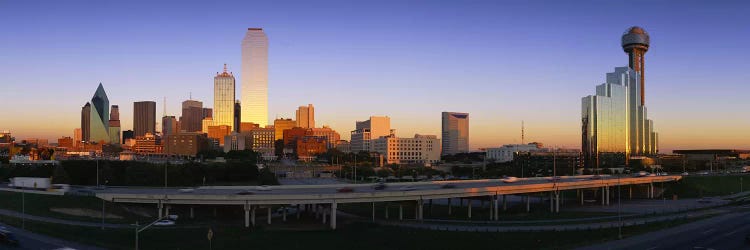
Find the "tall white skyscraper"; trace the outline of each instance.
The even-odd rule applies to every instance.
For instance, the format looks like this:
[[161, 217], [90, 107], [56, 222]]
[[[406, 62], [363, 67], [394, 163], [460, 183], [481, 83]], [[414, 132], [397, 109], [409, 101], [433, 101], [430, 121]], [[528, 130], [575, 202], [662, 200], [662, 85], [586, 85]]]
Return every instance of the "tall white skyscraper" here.
[[222, 73], [218, 73], [214, 78], [214, 96], [213, 119], [213, 126], [224, 125], [230, 126], [234, 131], [234, 116], [235, 94], [235, 79], [232, 73], [227, 71], [227, 67], [224, 63], [224, 70]]
[[262, 28], [248, 28], [242, 43], [241, 97], [241, 122], [250, 122], [258, 124], [264, 128], [268, 123], [268, 40]]
[[469, 153], [469, 113], [446, 112], [442, 112], [442, 155], [450, 155], [460, 153]]

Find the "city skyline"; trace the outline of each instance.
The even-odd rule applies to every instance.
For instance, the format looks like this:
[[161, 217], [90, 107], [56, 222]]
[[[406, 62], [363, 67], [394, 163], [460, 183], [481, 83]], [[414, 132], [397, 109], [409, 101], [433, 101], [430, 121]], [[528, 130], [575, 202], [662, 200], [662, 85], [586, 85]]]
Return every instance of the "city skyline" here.
[[[0, 116], [17, 118], [2, 124], [1, 130], [10, 130], [18, 140], [31, 137], [53, 139], [66, 136], [77, 126], [82, 101], [90, 98], [90, 92], [99, 81], [106, 85], [111, 104], [120, 104], [122, 130], [132, 130], [132, 102], [143, 100], [156, 100], [158, 112], [178, 116], [179, 104], [190, 95], [206, 104], [213, 103], [210, 74], [220, 62], [239, 66], [240, 49], [237, 43], [246, 27], [261, 27], [273, 38], [269, 42], [269, 117], [291, 117], [299, 103], [311, 103], [320, 109], [317, 120], [344, 134], [353, 129], [356, 120], [375, 115], [388, 115], [399, 136], [414, 134], [440, 134], [440, 120], [436, 119], [437, 113], [448, 110], [460, 110], [472, 114], [470, 149], [520, 142], [520, 120], [526, 120], [526, 141], [540, 141], [547, 145], [580, 148], [580, 103], [574, 100], [589, 92], [591, 86], [603, 82], [600, 74], [628, 64], [618, 44], [622, 29], [635, 25], [643, 26], [655, 37], [654, 50], [649, 52], [649, 116], [658, 121], [662, 152], [683, 148], [749, 148], [750, 133], [745, 129], [750, 123], [747, 119], [728, 120], [748, 106], [748, 101], [735, 91], [725, 90], [739, 88], [747, 73], [739, 70], [747, 65], [741, 57], [747, 49], [740, 46], [738, 34], [731, 32], [732, 21], [741, 14], [734, 11], [702, 24], [711, 16], [692, 3], [677, 8], [695, 15], [669, 14], [667, 18], [653, 15], [666, 7], [658, 4], [643, 13], [606, 13], [614, 17], [599, 25], [582, 25], [600, 15], [589, 13], [561, 24], [534, 23], [528, 18], [522, 28], [508, 30], [530, 38], [550, 38], [525, 44], [499, 39], [505, 33], [492, 31], [485, 26], [469, 27], [435, 20], [448, 13], [443, 7], [420, 13], [429, 21], [455, 28], [465, 37], [438, 41], [443, 28], [426, 29], [393, 41], [384, 39], [428, 24], [413, 20], [394, 30], [372, 23], [373, 13], [356, 22], [372, 28], [364, 38], [352, 38], [354, 25], [335, 25], [334, 18], [324, 22], [335, 27], [315, 29], [329, 39], [342, 41], [330, 46], [317, 47], [328, 41], [309, 36], [317, 22], [298, 27], [278, 20], [264, 21], [263, 17], [216, 21], [221, 31], [213, 34], [220, 42], [204, 40], [193, 44], [206, 62], [174, 63], [179, 66], [156, 67], [152, 62], [137, 66], [128, 62], [150, 58], [160, 62], [187, 59], [167, 53], [143, 54], [111, 66], [125, 66], [124, 75], [107, 66], [83, 63], [92, 60], [100, 64], [102, 59], [90, 54], [95, 51], [105, 58], [121, 56], [129, 48], [115, 42], [112, 48], [102, 45], [82, 50], [82, 55], [73, 56], [73, 66], [35, 67], [32, 71], [28, 65], [38, 62], [36, 58], [22, 58], [21, 39], [35, 36], [9, 26], [11, 41], [3, 41], [3, 54], [19, 65], [8, 64], [0, 72], [0, 82], [7, 83], [10, 89], [0, 96], [9, 103], [64, 94], [65, 98], [55, 107], [28, 105], [28, 110], [2, 110]], [[506, 27], [480, 10], [485, 3], [456, 10], [461, 15], [477, 12], [493, 26]], [[61, 55], [74, 52], [67, 47], [76, 39], [52, 32], [63, 47], [48, 49]], [[200, 32], [167, 29], [161, 32], [190, 40], [202, 36]], [[720, 66], [709, 70], [689, 70], [688, 61], [708, 61]], [[710, 30], [712, 34], [707, 43], [691, 41], [694, 30]], [[73, 72], [73, 67], [98, 71], [84, 77], [61, 74], [62, 70]], [[390, 66], [384, 58], [394, 56], [408, 65], [404, 70]], [[488, 53], [461, 48], [454, 52], [444, 52], [445, 48], [460, 45], [478, 46]], [[17, 72], [59, 75], [52, 82], [43, 76], [31, 78]], [[156, 51], [167, 44], [144, 42], [146, 51]], [[490, 41], [519, 50], [517, 54], [489, 45]], [[710, 53], [686, 49], [697, 45], [711, 47]], [[68, 27], [56, 27], [62, 31], [78, 31], [85, 24]], [[539, 28], [551, 24], [557, 32], [539, 33]], [[170, 101], [166, 112], [160, 111], [162, 95]], [[46, 25], [53, 17], [33, 21], [30, 25]], [[398, 20], [410, 20], [403, 12], [393, 11]], [[512, 64], [497, 61], [493, 57], [514, 59]], [[396, 86], [404, 87], [403, 94], [387, 90]], [[554, 51], [553, 46], [565, 46], [567, 52]], [[332, 98], [330, 89], [339, 89], [341, 94]], [[50, 128], [44, 119], [60, 121]], [[134, 33], [133, 40], [141, 43], [141, 33]], [[2, 12], [22, 6], [12, 3]], [[112, 14], [125, 15], [110, 5]], [[364, 50], [385, 53], [382, 58]], [[76, 23], [74, 18], [62, 18], [63, 22]], [[575, 68], [565, 63], [570, 60], [578, 62]], [[345, 52], [330, 54], [336, 46]], [[51, 64], [67, 62], [62, 56]], [[172, 79], [159, 78], [147, 80], [155, 74]], [[218, 52], [210, 51], [211, 46], [221, 46]], [[528, 54], [529, 50], [541, 50], [541, 54]], [[270, 6], [260, 6], [260, 10], [272, 10]], [[574, 44], [585, 39], [585, 47]], [[515, 60], [523, 56], [536, 60]], [[435, 89], [452, 88], [450, 93]], [[200, 78], [187, 71], [198, 71]], [[362, 102], [362, 91], [369, 102]], [[362, 39], [374, 39], [378, 45]], [[473, 40], [484, 36], [488, 41]], [[3, 13], [13, 19], [13, 12]], [[111, 38], [128, 39], [110, 34]], [[292, 89], [305, 90], [290, 94]], [[321, 63], [322, 67], [306, 68]], [[625, 18], [626, 14], [641, 17]], [[508, 9], [518, 9], [510, 3]], [[484, 63], [472, 65], [472, 60]], [[146, 12], [140, 14], [153, 18]], [[553, 15], [551, 19], [564, 17]], [[708, 130], [713, 133], [697, 133]]]

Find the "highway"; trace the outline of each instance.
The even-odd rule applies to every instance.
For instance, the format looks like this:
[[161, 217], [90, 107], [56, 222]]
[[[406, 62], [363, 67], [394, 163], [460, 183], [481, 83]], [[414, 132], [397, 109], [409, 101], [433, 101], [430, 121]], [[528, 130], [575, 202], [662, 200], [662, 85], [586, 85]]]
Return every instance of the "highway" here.
[[16, 228], [0, 223], [0, 227], [4, 227], [12, 232], [21, 244], [17, 247], [0, 244], [0, 249], [17, 249], [21, 250], [25, 249], [32, 250], [50, 250], [68, 247], [80, 250], [99, 250], [99, 248], [87, 246], [77, 243], [73, 243], [43, 235], [34, 233]]

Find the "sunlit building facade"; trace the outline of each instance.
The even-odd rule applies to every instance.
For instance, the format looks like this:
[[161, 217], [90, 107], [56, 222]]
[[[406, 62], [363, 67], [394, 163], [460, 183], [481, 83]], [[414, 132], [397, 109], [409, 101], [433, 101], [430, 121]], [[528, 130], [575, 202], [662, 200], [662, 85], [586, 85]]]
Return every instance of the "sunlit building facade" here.
[[442, 155], [450, 155], [460, 153], [469, 153], [469, 113], [447, 112], [442, 112]]
[[390, 118], [387, 116], [371, 116], [369, 120], [356, 122], [356, 129], [351, 132], [350, 148], [352, 152], [369, 151], [375, 151], [372, 147], [371, 141], [383, 136], [388, 136], [393, 134], [390, 125]]
[[400, 138], [393, 135], [383, 136], [373, 140], [374, 150], [384, 156], [387, 164], [430, 164], [440, 162], [440, 140], [434, 135], [421, 135], [417, 134], [412, 138]]
[[108, 143], [110, 142], [109, 129], [109, 122], [110, 118], [109, 111], [109, 101], [101, 82], [98, 86], [96, 91], [90, 102], [86, 103], [82, 109], [81, 118], [82, 140], [89, 142], [101, 142]]
[[227, 67], [224, 63], [224, 70], [222, 73], [218, 73], [214, 78], [214, 95], [213, 118], [213, 125], [225, 125], [230, 126], [232, 130], [236, 130], [234, 119], [235, 113], [235, 78], [232, 73], [227, 71]]
[[299, 106], [297, 110], [296, 111], [296, 117], [297, 127], [306, 128], [314, 128], [315, 126], [315, 116], [314, 107], [312, 104], [308, 104], [308, 106]]
[[241, 43], [242, 51], [242, 64], [241, 95], [242, 113], [241, 122], [252, 122], [264, 127], [268, 124], [268, 39], [262, 28], [248, 28], [246, 34]]

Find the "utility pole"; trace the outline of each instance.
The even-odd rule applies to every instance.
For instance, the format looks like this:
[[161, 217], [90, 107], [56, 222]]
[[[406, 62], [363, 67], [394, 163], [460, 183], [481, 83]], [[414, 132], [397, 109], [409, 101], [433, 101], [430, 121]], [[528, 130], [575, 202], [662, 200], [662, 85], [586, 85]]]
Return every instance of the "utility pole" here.
[[354, 167], [353, 176], [354, 182], [356, 185], [357, 181], [356, 177], [357, 167], [357, 155], [355, 152], [354, 163]]

